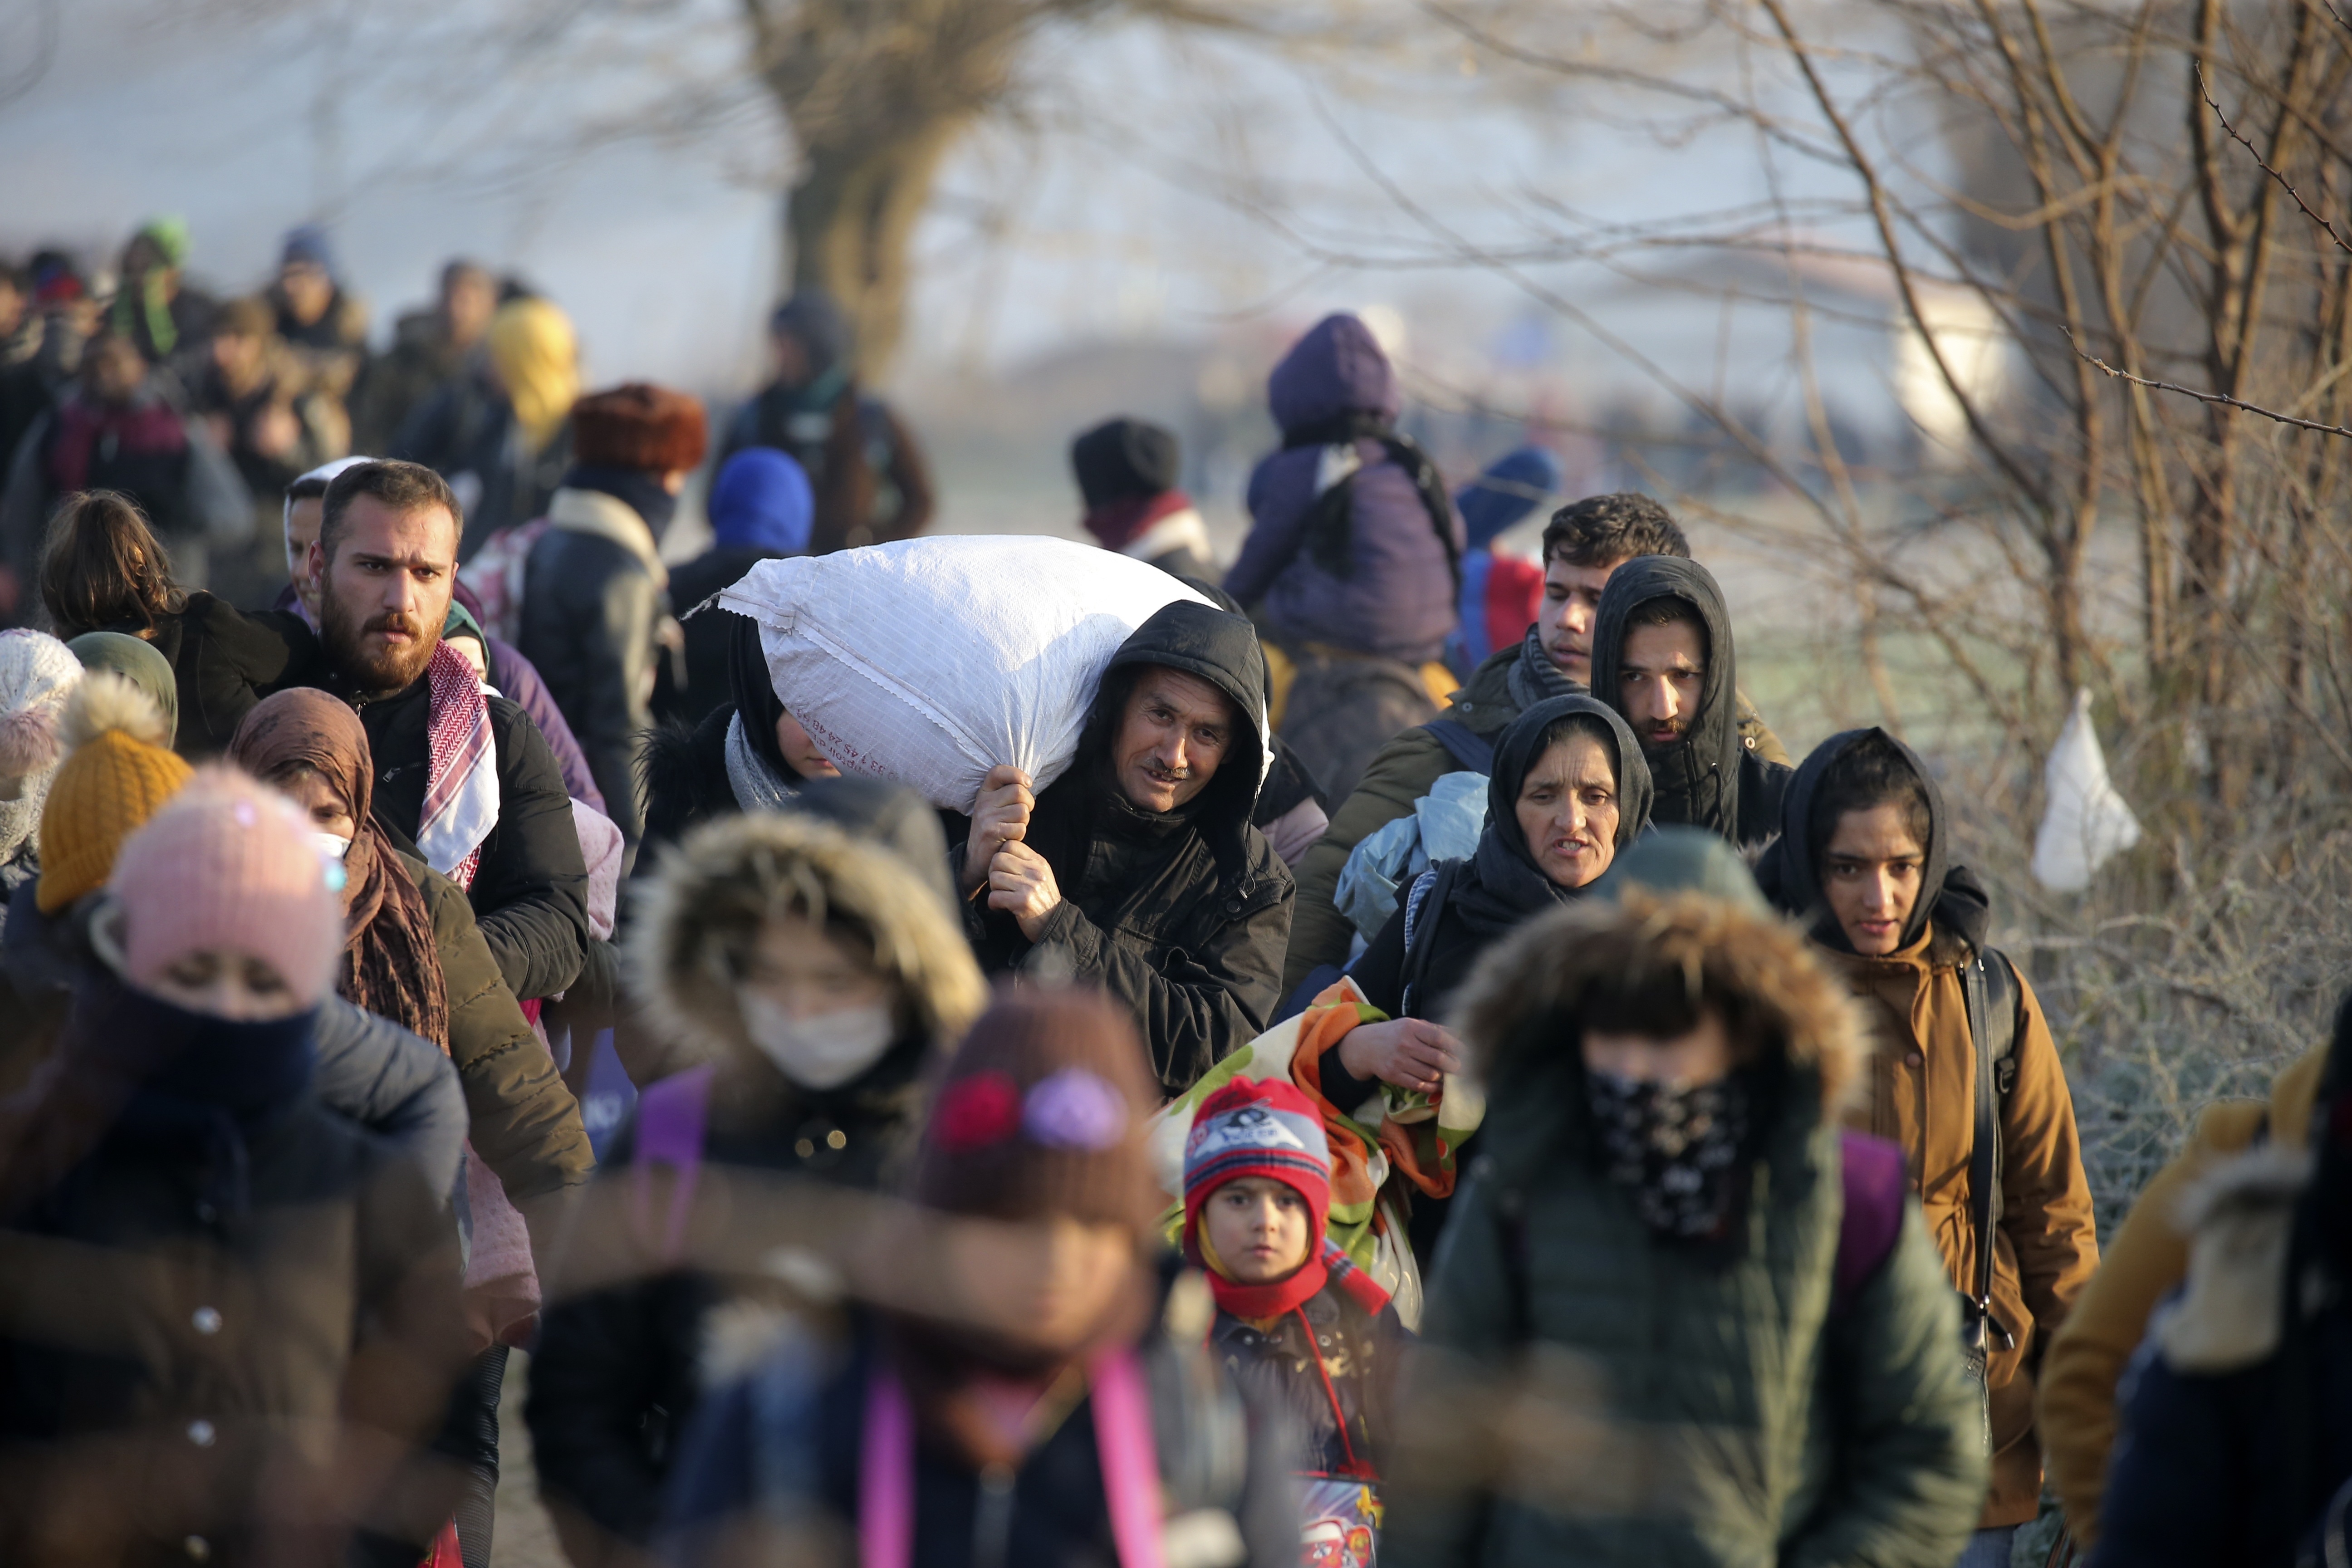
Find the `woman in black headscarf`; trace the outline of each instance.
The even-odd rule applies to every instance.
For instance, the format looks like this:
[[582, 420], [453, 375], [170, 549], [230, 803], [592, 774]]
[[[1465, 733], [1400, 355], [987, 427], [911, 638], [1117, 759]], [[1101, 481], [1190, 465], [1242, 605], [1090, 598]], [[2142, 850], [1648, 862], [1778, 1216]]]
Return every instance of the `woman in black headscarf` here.
[[[1336, 1106], [1352, 1110], [1383, 1083], [1430, 1095], [1465, 1063], [1462, 1045], [1439, 1020], [1485, 951], [1517, 927], [1591, 888], [1648, 825], [1653, 786], [1638, 742], [1614, 710], [1586, 696], [1549, 698], [1527, 708], [1496, 739], [1486, 826], [1472, 858], [1433, 865], [1406, 889], [1396, 912], [1347, 973], [1390, 1021], [1351, 1028], [1318, 1065], [1320, 1092]], [[1412, 1249], [1427, 1267], [1450, 1199], [1420, 1190], [1413, 1194], [1410, 1224]]]
[[839, 777], [839, 770], [819, 752], [803, 730], [787, 712], [773, 688], [755, 621], [715, 607], [702, 612], [729, 622], [728, 667], [730, 700], [719, 704], [691, 729], [674, 725], [651, 732], [639, 759], [640, 777], [646, 799], [646, 829], [636, 865], [650, 869], [656, 847], [674, 842], [705, 820], [729, 814], [786, 807], [809, 779]]
[[[1548, 699], [1528, 708], [1497, 737], [1486, 826], [1471, 858], [1434, 865], [1407, 888], [1396, 912], [1347, 972], [1370, 1002], [1397, 1020], [1435, 1020], [1486, 947], [1528, 918], [1576, 896], [1600, 878], [1648, 823], [1652, 784], [1638, 743], [1614, 710], [1586, 696]], [[1434, 1087], [1377, 1072], [1372, 1075], [1411, 1089]], [[1387, 1043], [1378, 1037], [1362, 1047], [1362, 1061]], [[1417, 1033], [1385, 1026], [1401, 1036]]]

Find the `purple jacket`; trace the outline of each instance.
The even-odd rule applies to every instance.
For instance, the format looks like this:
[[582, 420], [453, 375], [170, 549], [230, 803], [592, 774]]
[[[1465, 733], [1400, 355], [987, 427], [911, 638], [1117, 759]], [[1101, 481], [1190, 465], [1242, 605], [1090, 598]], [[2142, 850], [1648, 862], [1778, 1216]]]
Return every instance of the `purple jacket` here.
[[[1269, 377], [1270, 409], [1285, 435], [1285, 447], [1259, 463], [1246, 494], [1254, 525], [1223, 586], [1245, 605], [1263, 600], [1265, 617], [1278, 639], [1313, 642], [1417, 664], [1438, 658], [1457, 621], [1454, 576], [1420, 488], [1369, 431], [1391, 427], [1402, 405], [1393, 370], [1368, 329], [1352, 314], [1334, 314], [1317, 325], [1291, 349]], [[1361, 465], [1351, 480], [1349, 574], [1343, 579], [1312, 559], [1305, 537], [1328, 452], [1350, 443]], [[1445, 521], [1459, 550], [1463, 527], [1448, 503]]]

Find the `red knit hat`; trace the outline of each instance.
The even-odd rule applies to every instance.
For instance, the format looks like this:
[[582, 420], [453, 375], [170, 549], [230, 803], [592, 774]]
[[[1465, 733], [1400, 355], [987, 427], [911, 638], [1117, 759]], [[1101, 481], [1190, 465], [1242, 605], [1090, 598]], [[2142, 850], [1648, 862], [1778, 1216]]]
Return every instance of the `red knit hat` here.
[[581, 398], [572, 411], [574, 460], [583, 466], [636, 469], [656, 474], [690, 470], [699, 466], [707, 447], [707, 423], [703, 404], [690, 395], [648, 384], [627, 384]]
[[1188, 1250], [1194, 1245], [1202, 1207], [1217, 1188], [1241, 1177], [1264, 1177], [1291, 1185], [1307, 1204], [1311, 1219], [1308, 1257], [1321, 1250], [1330, 1203], [1330, 1154], [1321, 1118], [1302, 1092], [1286, 1080], [1236, 1079], [1204, 1100], [1196, 1110], [1186, 1145], [1184, 1170], [1184, 1234]]

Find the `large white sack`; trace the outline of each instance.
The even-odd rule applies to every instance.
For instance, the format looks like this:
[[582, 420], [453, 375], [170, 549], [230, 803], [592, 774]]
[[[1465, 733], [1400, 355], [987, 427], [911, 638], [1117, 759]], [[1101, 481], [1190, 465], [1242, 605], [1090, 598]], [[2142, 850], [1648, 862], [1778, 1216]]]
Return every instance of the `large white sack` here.
[[2097, 868], [2113, 855], [2138, 844], [2142, 833], [2135, 816], [2113, 785], [2091, 718], [2089, 690], [2078, 690], [2070, 717], [2050, 755], [2045, 767], [2046, 810], [2038, 833], [2030, 869], [2036, 880], [2053, 890], [2077, 892], [2087, 889]]
[[990, 770], [1006, 763], [1023, 768], [1041, 791], [1067, 769], [1101, 673], [1120, 645], [1156, 611], [1177, 599], [1208, 602], [1161, 570], [1108, 550], [1044, 537], [941, 536], [761, 563], [719, 596], [719, 605], [756, 620], [776, 694], [824, 754], [845, 773], [898, 781], [939, 806], [968, 812]]

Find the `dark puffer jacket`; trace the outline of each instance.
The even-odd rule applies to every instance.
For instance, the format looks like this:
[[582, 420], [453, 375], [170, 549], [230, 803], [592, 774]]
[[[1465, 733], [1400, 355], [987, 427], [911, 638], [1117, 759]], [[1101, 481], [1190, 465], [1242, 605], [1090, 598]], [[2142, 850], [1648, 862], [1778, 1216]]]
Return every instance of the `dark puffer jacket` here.
[[[814, 818], [772, 815], [739, 817], [692, 837], [665, 859], [630, 943], [643, 978], [640, 995], [656, 1034], [677, 1047], [677, 1065], [717, 1064], [705, 1096], [704, 1183], [793, 1176], [865, 1191], [877, 1187], [912, 1141], [922, 1071], [932, 1062], [932, 1042], [958, 1036], [985, 1000], [984, 987], [940, 893], [911, 876], [876, 875], [880, 852], [856, 848]], [[622, 1245], [650, 1277], [573, 1294], [544, 1313], [528, 1406], [541, 1480], [575, 1563], [596, 1563], [613, 1541], [641, 1549], [650, 1538], [679, 1435], [700, 1396], [707, 1327], [721, 1306], [771, 1313], [793, 1300], [782, 1283], [753, 1269], [721, 1271], [677, 1266], [665, 1236], [636, 1235], [618, 1201], [637, 1181], [635, 1125], [626, 1131], [590, 1196], [629, 1237]], [[822, 1093], [793, 1087], [750, 1041], [730, 987], [719, 981], [756, 938], [763, 910], [787, 909], [805, 881], [822, 888], [828, 909], [885, 934], [879, 946], [907, 1003], [902, 1037], [866, 1074]], [[597, 1268], [583, 1247], [574, 1247], [583, 1272]]]
[[[1479, 1157], [1455, 1207], [1430, 1289], [1418, 1395], [1400, 1414], [1382, 1558], [1394, 1568], [1485, 1568], [1569, 1563], [1948, 1568], [1975, 1524], [1987, 1483], [1974, 1396], [1962, 1371], [1957, 1300], [1915, 1206], [1906, 1205], [1893, 1248], [1835, 1305], [1832, 1288], [1844, 1203], [1838, 1098], [1860, 1067], [1864, 1038], [1840, 984], [1808, 958], [1801, 940], [1772, 919], [1694, 896], [1663, 901], [1628, 889], [1623, 905], [1587, 900], [1524, 927], [1482, 969], [1464, 1005], [1465, 1035], [1485, 1070], [1489, 1098]], [[1763, 1036], [1762, 1057], [1746, 1068], [1754, 1109], [1727, 1237], [1690, 1242], [1660, 1239], [1598, 1166], [1575, 1014], [1595, 980], [1622, 965], [1638, 942], [1727, 967]]]
[[[1284, 448], [1258, 464], [1246, 495], [1254, 524], [1223, 587], [1246, 606], [1261, 600], [1275, 636], [1285, 642], [1313, 643], [1418, 665], [1438, 658], [1454, 626], [1463, 527], [1442, 484], [1425, 490], [1381, 437], [1392, 437], [1401, 401], [1392, 368], [1361, 321], [1345, 313], [1325, 319], [1293, 347], [1268, 379], [1271, 411], [1284, 436]], [[1321, 548], [1323, 497], [1344, 485], [1343, 551], [1334, 560]], [[1349, 447], [1359, 467], [1347, 478], [1334, 472], [1331, 454]]]
[[[549, 997], [565, 990], [580, 974], [590, 937], [586, 904], [587, 876], [570, 801], [554, 754], [526, 713], [504, 696], [487, 698], [500, 791], [499, 820], [482, 844], [479, 865], [467, 892], [481, 929], [511, 993], [520, 1001]], [[358, 707], [378, 773], [373, 813], [404, 848], [414, 849], [427, 785], [429, 689], [422, 675], [410, 688]]]
[[1647, 757], [1656, 794], [1652, 817], [1660, 824], [1705, 827], [1742, 848], [1766, 845], [1780, 829], [1781, 800], [1794, 770], [1759, 756], [1757, 735], [1742, 732], [1732, 624], [1718, 586], [1707, 569], [1685, 558], [1645, 555], [1613, 570], [1597, 609], [1592, 643], [1592, 692], [1623, 713], [1621, 676], [1628, 622], [1639, 606], [1661, 598], [1676, 598], [1694, 608], [1706, 629], [1708, 644], [1698, 709], [1680, 741]]
[[527, 563], [517, 646], [537, 669], [576, 736], [605, 803], [604, 811], [632, 845], [642, 836], [642, 820], [631, 769], [636, 738], [650, 727], [656, 629], [667, 604], [652, 531], [625, 501], [599, 490], [577, 488], [577, 474], [550, 502], [551, 527], [532, 546]]
[[[335, 1561], [350, 1521], [294, 1524], [311, 1487], [329, 1499], [331, 1437], [345, 1422], [380, 1440], [417, 1440], [436, 1425], [464, 1349], [455, 1221], [407, 1157], [328, 1113], [308, 1093], [309, 1017], [238, 1026], [190, 1014], [124, 988], [87, 992], [62, 1046], [67, 1070], [0, 1110], [0, 1557], [11, 1563], [136, 1564]], [[423, 1548], [448, 1500], [424, 1495], [392, 1531]]]
[[[1071, 978], [1100, 986], [1132, 1008], [1163, 1089], [1180, 1094], [1224, 1055], [1261, 1033], [1274, 1010], [1294, 897], [1291, 875], [1251, 821], [1266, 759], [1264, 655], [1249, 621], [1192, 601], [1178, 601], [1155, 613], [1120, 648], [1106, 669], [1070, 771], [1039, 795], [1026, 841], [1051, 864], [1062, 900], [1033, 943], [1007, 913], [966, 903], [967, 928], [985, 971]], [[1147, 813], [1128, 803], [1109, 761], [1136, 669], [1147, 666], [1167, 667], [1210, 681], [1232, 701], [1237, 720], [1234, 739], [1214, 776], [1190, 805], [1168, 814]], [[951, 851], [950, 864], [961, 865], [967, 824]]]

